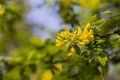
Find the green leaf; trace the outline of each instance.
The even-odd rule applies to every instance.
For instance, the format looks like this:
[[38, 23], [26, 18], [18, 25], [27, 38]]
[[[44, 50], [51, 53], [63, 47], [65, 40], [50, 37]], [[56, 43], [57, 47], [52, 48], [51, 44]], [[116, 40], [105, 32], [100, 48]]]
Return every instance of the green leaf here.
[[107, 56], [104, 57], [98, 56], [98, 59], [101, 64], [101, 65], [105, 66], [107, 61], [108, 61], [108, 60]]
[[37, 71], [37, 66], [33, 64], [32, 64], [30, 65], [29, 66], [30, 70], [33, 74], [34, 73]]
[[30, 39], [30, 43], [36, 46], [40, 47], [44, 45], [44, 42], [41, 40], [42, 39], [36, 36], [32, 36]]
[[105, 40], [104, 39], [95, 40], [97, 41], [97, 45], [98, 44], [105, 42]]
[[96, 24], [104, 24], [105, 23], [105, 19], [101, 19], [95, 22], [93, 23]]
[[77, 54], [80, 55], [80, 51], [81, 52], [79, 47], [77, 47], [79, 46], [75, 44], [73, 47], [74, 47]]
[[67, 52], [69, 52], [72, 47], [71, 43], [68, 47]]
[[101, 12], [101, 14], [111, 14], [111, 11], [106, 10], [106, 11]]
[[91, 17], [90, 20], [91, 21], [96, 20], [97, 19], [97, 15], [95, 15]]
[[29, 55], [27, 56], [27, 60], [31, 60], [34, 55], [35, 55], [36, 51], [34, 49], [29, 51]]
[[91, 54], [88, 59], [89, 59], [88, 61], [90, 64], [93, 60], [95, 56], [94, 54]]

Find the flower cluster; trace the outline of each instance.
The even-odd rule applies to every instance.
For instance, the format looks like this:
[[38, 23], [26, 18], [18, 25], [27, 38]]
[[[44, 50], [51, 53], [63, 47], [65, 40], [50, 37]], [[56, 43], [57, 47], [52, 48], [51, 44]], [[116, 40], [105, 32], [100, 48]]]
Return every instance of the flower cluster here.
[[83, 31], [82, 30], [79, 26], [76, 28], [78, 29], [72, 32], [71, 33], [69, 29], [67, 26], [65, 30], [60, 32], [57, 36], [56, 41], [56, 46], [61, 46], [65, 45], [65, 44], [70, 42], [71, 43], [76, 43], [82, 46], [83, 45], [85, 45], [89, 43], [93, 40], [94, 40], [94, 31], [93, 31], [91, 23], [88, 23], [85, 27]]
[[0, 3], [0, 14], [1, 16], [4, 12], [2, 5]]

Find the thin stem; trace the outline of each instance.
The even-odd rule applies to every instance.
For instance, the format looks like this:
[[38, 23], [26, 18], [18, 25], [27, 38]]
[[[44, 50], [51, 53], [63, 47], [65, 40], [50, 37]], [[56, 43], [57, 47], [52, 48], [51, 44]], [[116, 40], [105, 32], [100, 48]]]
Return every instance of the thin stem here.
[[95, 35], [103, 38], [117, 33], [120, 34], [120, 29], [117, 30], [112, 33], [100, 35], [98, 34]]
[[102, 65], [101, 64], [102, 74], [102, 80], [105, 80], [104, 75], [104, 70]]

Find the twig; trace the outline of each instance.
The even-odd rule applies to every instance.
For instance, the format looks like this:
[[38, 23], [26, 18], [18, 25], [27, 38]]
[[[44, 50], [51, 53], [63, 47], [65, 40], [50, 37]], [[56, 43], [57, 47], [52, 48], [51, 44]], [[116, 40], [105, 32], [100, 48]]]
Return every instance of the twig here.
[[103, 38], [104, 37], [106, 37], [117, 33], [120, 34], [120, 29], [117, 30], [112, 33], [100, 35], [99, 34], [95, 34], [95, 35]]
[[102, 74], [102, 80], [105, 80], [104, 75], [104, 70], [102, 65], [101, 64]]

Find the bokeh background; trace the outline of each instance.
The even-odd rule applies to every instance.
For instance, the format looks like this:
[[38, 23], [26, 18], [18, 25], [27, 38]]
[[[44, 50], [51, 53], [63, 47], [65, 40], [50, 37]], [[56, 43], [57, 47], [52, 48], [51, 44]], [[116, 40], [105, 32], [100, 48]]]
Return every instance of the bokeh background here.
[[[88, 70], [88, 74], [82, 75], [83, 77], [87, 77], [89, 74], [92, 78], [94, 74], [94, 79], [93, 78], [89, 79], [86, 78], [80, 79], [81, 76], [78, 75], [76, 70], [78, 66], [76, 66], [79, 61], [80, 60], [76, 60], [76, 62], [70, 61], [66, 62], [66, 47], [56, 47], [55, 44], [56, 35], [67, 26], [69, 27], [71, 31], [75, 28], [80, 25], [82, 29], [87, 22], [92, 22], [96, 28], [96, 33], [103, 35], [103, 40], [104, 38], [104, 34], [111, 34], [112, 32], [116, 34], [114, 34], [104, 39], [107, 40], [107, 38], [109, 43], [104, 45], [108, 45], [105, 49], [109, 56], [110, 60], [105, 68], [105, 80], [120, 80], [120, 25], [120, 0], [0, 0], [0, 80], [102, 80], [101, 76], [97, 76], [98, 72], [97, 74], [89, 72], [89, 71], [93, 71], [95, 69]], [[101, 71], [98, 66], [96, 69], [100, 72]], [[85, 69], [87, 70], [87, 66]]]

